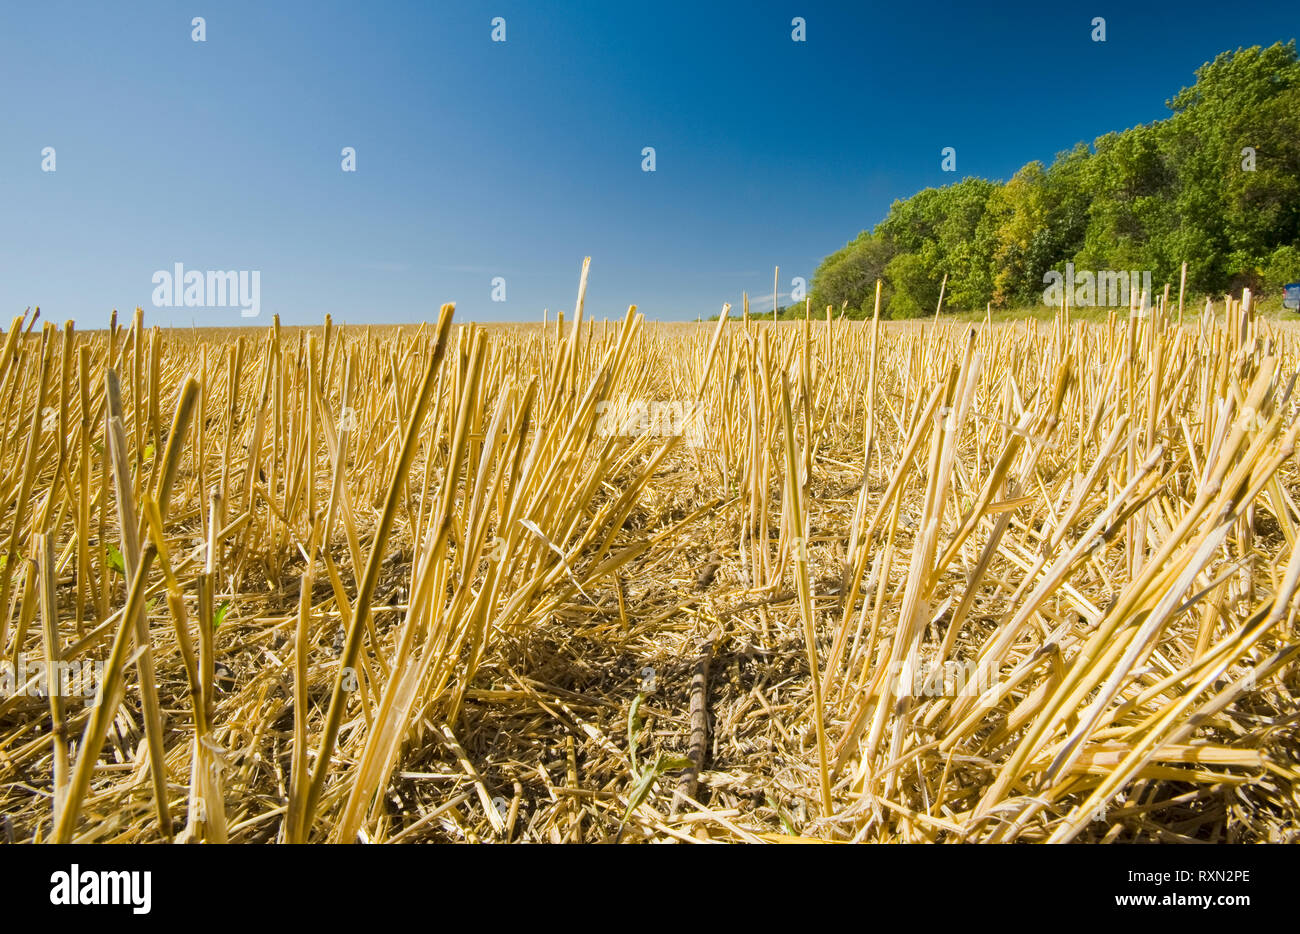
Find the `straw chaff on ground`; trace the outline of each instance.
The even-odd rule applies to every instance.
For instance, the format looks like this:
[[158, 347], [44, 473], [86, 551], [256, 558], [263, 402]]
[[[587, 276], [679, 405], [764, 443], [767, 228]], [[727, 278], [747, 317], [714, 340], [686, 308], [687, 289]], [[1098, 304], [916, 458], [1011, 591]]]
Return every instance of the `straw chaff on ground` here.
[[[0, 639], [7, 688], [0, 700], [0, 832], [13, 841], [1024, 841], [1281, 841], [1297, 839], [1300, 665], [1296, 366], [1300, 333], [1255, 315], [1249, 294], [1189, 313], [1165, 300], [1101, 324], [1073, 322], [1066, 308], [1050, 325], [821, 321], [650, 325], [632, 308], [619, 323], [584, 317], [585, 266], [576, 315], [537, 327], [453, 325], [450, 305], [427, 327], [185, 332], [131, 326], [86, 334], [15, 319], [1, 356]], [[43, 676], [81, 662], [96, 674], [89, 700]]]

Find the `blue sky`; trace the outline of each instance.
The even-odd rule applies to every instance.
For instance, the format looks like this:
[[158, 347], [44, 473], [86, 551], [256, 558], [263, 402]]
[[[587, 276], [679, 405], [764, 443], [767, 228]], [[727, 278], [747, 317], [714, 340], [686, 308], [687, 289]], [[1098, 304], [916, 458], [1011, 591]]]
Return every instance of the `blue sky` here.
[[[772, 266], [780, 265], [783, 294], [827, 254], [881, 220], [893, 200], [970, 175], [1005, 179], [1029, 159], [1047, 160], [1078, 141], [1166, 116], [1165, 102], [1219, 51], [1296, 37], [1300, 8], [1278, 3], [1185, 3], [1143, 11], [1130, 2], [825, 4], [799, 0], [722, 4], [610, 2], [312, 3], [188, 1], [184, 3], [6, 3], [0, 7], [0, 324], [34, 304], [53, 320], [102, 327], [112, 309], [146, 308], [146, 322], [187, 326], [320, 322], [326, 312], [351, 323], [419, 321], [455, 300], [460, 320], [539, 320], [543, 308], [572, 312], [582, 257], [593, 257], [586, 312], [616, 318], [633, 302], [653, 319], [694, 319], [750, 293], [754, 310], [771, 309]], [[180, 262], [186, 270], [259, 271], [261, 317], [244, 318], [236, 307], [155, 308], [153, 275]], [[940, 171], [944, 146], [957, 149], [957, 173]], [[1106, 42], [1090, 40], [1095, 16], [1106, 19]], [[506, 42], [493, 42], [491, 20], [506, 20]], [[195, 16], [205, 18], [206, 42], [191, 40]], [[645, 146], [655, 147], [655, 172], [641, 171]], [[356, 172], [342, 171], [344, 146], [356, 151]], [[793, 42], [791, 20], [806, 21], [806, 42]], [[492, 279], [504, 278], [506, 302], [492, 301]], [[55, 172], [41, 171], [46, 146], [55, 150]]]

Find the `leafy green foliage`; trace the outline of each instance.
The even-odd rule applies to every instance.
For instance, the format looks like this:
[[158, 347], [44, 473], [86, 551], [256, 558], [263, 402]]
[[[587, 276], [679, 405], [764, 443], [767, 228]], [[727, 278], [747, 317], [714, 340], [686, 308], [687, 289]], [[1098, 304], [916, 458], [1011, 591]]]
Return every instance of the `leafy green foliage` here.
[[812, 297], [812, 309], [821, 313], [829, 305], [837, 315], [847, 305], [847, 313], [850, 318], [868, 317], [873, 312], [875, 281], [883, 276], [887, 265], [894, 254], [894, 249], [885, 238], [864, 231], [858, 238], [824, 260], [816, 275]]
[[634, 699], [629, 711], [627, 732], [629, 761], [632, 780], [632, 786], [628, 799], [628, 804], [619, 825], [618, 833], [619, 837], [631, 815], [647, 798], [656, 780], [667, 772], [691, 767], [693, 763], [688, 757], [667, 755], [661, 752], [649, 766], [643, 769], [637, 765], [637, 740], [642, 724], [639, 714], [639, 707], [647, 694], [639, 692]]
[[120, 550], [110, 542], [106, 547], [107, 558], [109, 565], [115, 572], [124, 577], [126, 576], [125, 564], [123, 556]]
[[1293, 41], [1223, 53], [1196, 71], [1196, 82], [1168, 101], [1172, 115], [1165, 120], [1107, 135], [1059, 154], [1050, 166], [1031, 161], [1004, 184], [972, 178], [941, 188], [929, 188], [893, 204], [886, 219], [823, 260], [812, 281], [813, 314], [845, 307], [852, 318], [871, 315], [877, 278], [883, 280], [884, 313], [897, 319], [934, 313], [943, 276], [948, 277], [944, 308], [970, 311], [1040, 302], [1047, 271], [1064, 269], [1066, 262], [1086, 270], [1151, 270], [1153, 283], [1178, 282], [1182, 262], [1188, 262], [1188, 289], [1214, 295], [1246, 286], [1269, 291], [1300, 277], [1300, 61]]

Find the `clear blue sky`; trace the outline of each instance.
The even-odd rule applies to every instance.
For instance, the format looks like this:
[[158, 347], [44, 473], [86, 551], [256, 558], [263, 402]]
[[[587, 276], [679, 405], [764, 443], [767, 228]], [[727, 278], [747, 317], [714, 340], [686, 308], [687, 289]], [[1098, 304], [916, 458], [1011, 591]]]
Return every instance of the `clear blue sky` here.
[[[620, 317], [631, 302], [656, 319], [694, 319], [750, 293], [755, 310], [771, 309], [772, 266], [780, 264], [783, 294], [794, 276], [811, 277], [819, 259], [883, 218], [892, 200], [969, 175], [1004, 179], [1021, 166], [1102, 134], [1166, 116], [1165, 102], [1219, 51], [1296, 37], [1300, 8], [1288, 3], [1188, 2], [1142, 10], [1131, 2], [825, 4], [800, 0], [722, 4], [530, 2], [412, 3], [252, 2], [6, 3], [0, 6], [0, 326], [31, 304], [54, 320], [102, 327], [111, 309], [146, 308], [146, 322], [183, 326], [319, 322], [326, 312], [351, 323], [415, 321], [434, 316], [442, 301], [456, 301], [459, 318], [537, 320], [543, 308], [572, 310], [582, 256], [593, 256], [587, 314]], [[249, 320], [230, 308], [154, 309], [152, 276], [180, 261], [187, 270], [258, 270], [262, 316]], [[944, 146], [957, 150], [957, 175], [939, 170]], [[1089, 39], [1094, 16], [1106, 17], [1106, 43]], [[493, 16], [506, 18], [506, 42], [491, 42]], [[490, 300], [494, 276], [505, 277], [507, 302]], [[641, 171], [644, 146], [656, 147], [656, 172]], [[793, 17], [805, 18], [807, 42], [791, 41]], [[356, 148], [356, 173], [340, 170], [346, 146]], [[194, 16], [206, 20], [206, 42], [191, 41]], [[45, 146], [56, 152], [56, 172], [41, 171]]]

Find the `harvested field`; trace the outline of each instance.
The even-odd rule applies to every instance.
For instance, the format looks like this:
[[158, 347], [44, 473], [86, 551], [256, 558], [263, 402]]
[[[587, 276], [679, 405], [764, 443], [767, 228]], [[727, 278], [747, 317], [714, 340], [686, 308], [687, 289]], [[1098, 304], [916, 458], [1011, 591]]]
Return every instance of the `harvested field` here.
[[[1248, 296], [1198, 312], [1172, 303], [1105, 322], [885, 323], [822, 319], [777, 325], [744, 319], [687, 326], [584, 318], [581, 291], [575, 318], [527, 328], [453, 325], [451, 306], [426, 327], [182, 332], [132, 326], [84, 334], [17, 318], [3, 340], [0, 442], [0, 643], [10, 683], [0, 700], [0, 836], [20, 841], [675, 842], [820, 840], [870, 842], [1293, 841], [1300, 832], [1300, 666], [1297, 435], [1300, 329], [1256, 316]], [[53, 689], [36, 673], [91, 662], [97, 696]]]

